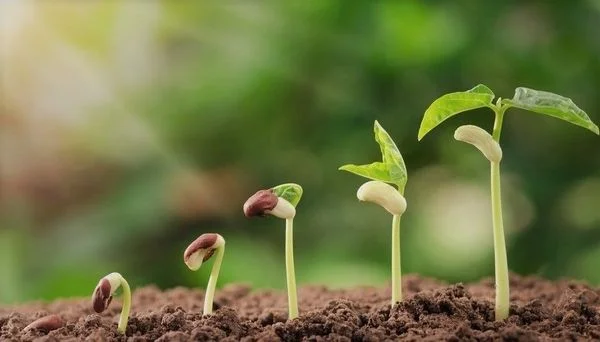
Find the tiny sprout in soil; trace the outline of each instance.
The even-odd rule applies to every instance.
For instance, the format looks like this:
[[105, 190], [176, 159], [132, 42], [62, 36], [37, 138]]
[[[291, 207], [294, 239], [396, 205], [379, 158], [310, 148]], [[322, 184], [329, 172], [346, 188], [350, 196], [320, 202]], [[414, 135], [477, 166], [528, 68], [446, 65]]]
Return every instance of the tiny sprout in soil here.
[[244, 214], [249, 217], [270, 215], [281, 218], [286, 220], [285, 247], [285, 258], [287, 282], [289, 319], [293, 319], [299, 316], [298, 309], [293, 250], [293, 222], [296, 212], [295, 208], [299, 202], [303, 193], [303, 189], [300, 185], [293, 183], [286, 183], [267, 190], [260, 190], [253, 195], [244, 203], [243, 208]]
[[[392, 259], [391, 263], [392, 273], [392, 295], [391, 302], [393, 306], [402, 299], [400, 252], [400, 219], [407, 206], [403, 193], [407, 180], [407, 173], [404, 161], [396, 145], [392, 139], [379, 123], [375, 120], [374, 127], [375, 140], [379, 144], [382, 156], [382, 161], [364, 165], [344, 165], [338, 169], [347, 171], [372, 180], [363, 184], [358, 190], [357, 194], [358, 200], [372, 202], [381, 206], [393, 215], [392, 226]], [[387, 183], [391, 183], [397, 186], [397, 190]]]
[[188, 246], [184, 252], [184, 262], [193, 272], [200, 268], [204, 261], [207, 261], [216, 251], [216, 259], [213, 265], [206, 290], [203, 311], [203, 315], [211, 314], [213, 309], [213, 303], [216, 285], [221, 266], [225, 248], [225, 240], [221, 235], [214, 233], [207, 233], [201, 235]]
[[499, 98], [494, 102], [495, 94], [486, 86], [481, 84], [467, 91], [450, 93], [435, 100], [425, 112], [418, 134], [419, 141], [430, 131], [442, 122], [450, 117], [465, 111], [480, 108], [487, 107], [493, 110], [495, 114], [495, 121], [491, 135], [483, 129], [472, 125], [462, 126], [457, 129], [454, 136], [456, 140], [466, 142], [478, 148], [491, 163], [491, 189], [493, 233], [494, 238], [496, 294], [495, 319], [502, 320], [508, 317], [509, 311], [509, 289], [508, 268], [502, 216], [500, 174], [500, 162], [502, 158], [502, 152], [499, 143], [505, 111], [512, 107], [524, 109], [529, 111], [554, 117], [588, 129], [599, 135], [599, 128], [593, 123], [585, 112], [575, 105], [571, 99], [553, 93], [521, 87], [517, 88], [512, 99], [503, 99]]
[[117, 329], [119, 333], [124, 334], [126, 329], [130, 310], [131, 308], [131, 291], [128, 283], [122, 275], [116, 272], [113, 272], [102, 278], [96, 287], [92, 296], [92, 305], [95, 312], [100, 313], [107, 309], [112, 299], [113, 294], [119, 287], [123, 287], [123, 300], [122, 309]]

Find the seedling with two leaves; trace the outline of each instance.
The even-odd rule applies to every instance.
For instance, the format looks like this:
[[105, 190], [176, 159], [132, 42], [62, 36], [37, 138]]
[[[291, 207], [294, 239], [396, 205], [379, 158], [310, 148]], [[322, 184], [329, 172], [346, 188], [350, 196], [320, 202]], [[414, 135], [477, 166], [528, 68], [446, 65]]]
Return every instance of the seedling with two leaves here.
[[[372, 180], [365, 183], [358, 189], [357, 196], [360, 201], [367, 201], [375, 203], [381, 206], [393, 215], [392, 226], [392, 256], [391, 260], [392, 274], [392, 295], [391, 304], [393, 305], [402, 300], [400, 253], [400, 223], [401, 215], [405, 212], [407, 204], [403, 195], [407, 180], [407, 173], [404, 161], [396, 145], [390, 136], [376, 120], [374, 126], [375, 141], [379, 144], [382, 156], [382, 161], [364, 165], [356, 165], [352, 164], [341, 166], [339, 170], [344, 170]], [[396, 189], [387, 183], [395, 184]]]
[[462, 112], [485, 107], [492, 109], [495, 114], [495, 121], [491, 135], [480, 127], [469, 125], [459, 127], [454, 134], [455, 139], [471, 144], [481, 151], [491, 164], [491, 190], [493, 231], [495, 258], [495, 277], [496, 289], [495, 320], [502, 320], [508, 317], [509, 311], [509, 278], [501, 205], [500, 164], [502, 157], [502, 150], [499, 143], [505, 112], [510, 108], [518, 108], [560, 119], [585, 128], [599, 135], [599, 128], [590, 119], [586, 113], [582, 110], [570, 99], [553, 93], [521, 87], [517, 88], [512, 99], [503, 99], [499, 98], [494, 102], [495, 94], [486, 86], [481, 84], [467, 91], [450, 93], [435, 100], [425, 112], [418, 134], [419, 141], [434, 128], [447, 119]]

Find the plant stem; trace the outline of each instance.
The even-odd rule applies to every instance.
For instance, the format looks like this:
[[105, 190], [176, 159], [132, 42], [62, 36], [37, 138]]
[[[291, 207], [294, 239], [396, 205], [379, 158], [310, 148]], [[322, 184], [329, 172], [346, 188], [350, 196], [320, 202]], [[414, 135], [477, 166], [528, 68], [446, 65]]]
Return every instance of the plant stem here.
[[122, 298], [123, 301], [121, 314], [119, 320], [117, 331], [122, 334], [124, 334], [126, 330], [129, 315], [131, 306], [131, 292], [130, 287], [127, 281], [121, 276], [121, 286], [123, 290]]
[[[495, 264], [495, 285], [496, 289], [495, 310], [495, 320], [503, 320], [507, 318], [509, 314], [509, 276], [502, 213], [501, 195], [500, 162], [491, 162], [491, 188], [493, 229]], [[505, 110], [509, 107], [503, 107], [499, 105], [495, 110], [496, 114], [492, 136], [495, 141], [499, 143]]]
[[495, 141], [499, 143], [503, 122], [504, 115], [506, 110], [509, 107], [494, 107], [497, 109], [494, 109], [495, 113], [496, 113], [493, 130], [492, 136]]
[[398, 302], [402, 300], [402, 291], [401, 272], [401, 268], [400, 237], [400, 223], [401, 215], [393, 215], [392, 230], [392, 258], [391, 262], [392, 274], [392, 294], [391, 305], [394, 306]]
[[500, 170], [500, 162], [491, 162], [491, 188], [492, 204], [493, 226], [494, 249], [495, 255], [495, 284], [496, 288], [495, 315], [495, 320], [503, 320], [508, 317], [509, 311], [509, 279], [507, 258], [503, 224], [501, 201]]
[[293, 245], [293, 219], [286, 219], [286, 238], [285, 249], [286, 271], [287, 279], [288, 301], [289, 319], [293, 319], [298, 317], [298, 313], [297, 294], [296, 285], [294, 264]]
[[214, 296], [218, 277], [224, 253], [225, 246], [222, 246], [216, 250], [216, 258], [212, 268], [208, 283], [206, 290], [204, 301], [203, 315], [213, 314], [212, 313]]

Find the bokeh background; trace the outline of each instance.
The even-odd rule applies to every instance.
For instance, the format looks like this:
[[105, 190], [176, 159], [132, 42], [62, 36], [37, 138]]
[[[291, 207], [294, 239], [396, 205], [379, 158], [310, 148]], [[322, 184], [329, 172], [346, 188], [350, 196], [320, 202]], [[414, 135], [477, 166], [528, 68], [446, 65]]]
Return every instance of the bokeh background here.
[[[114, 270], [123, 273], [135, 287], [153, 283], [164, 288], [181, 285], [204, 287], [210, 267], [191, 273], [181, 261], [185, 246], [203, 232], [220, 232], [228, 241], [219, 285], [241, 281], [259, 287], [284, 288], [284, 222], [273, 218], [246, 220], [240, 208], [247, 197], [259, 189], [290, 181], [300, 183], [305, 191], [295, 223], [296, 270], [299, 284], [320, 283], [331, 286], [384, 285], [389, 279], [391, 217], [380, 208], [357, 202], [354, 192], [364, 180], [336, 169], [344, 163], [369, 163], [381, 158], [371, 132], [377, 118], [397, 142], [410, 172], [406, 195], [409, 205], [402, 223], [402, 270], [451, 281], [472, 281], [493, 274], [493, 263], [488, 162], [471, 146], [454, 142], [452, 132], [459, 124], [472, 123], [491, 129], [493, 118], [490, 110], [478, 110], [450, 119], [418, 143], [416, 137], [422, 113], [437, 96], [485, 83], [501, 97], [511, 97], [517, 85], [547, 90], [571, 97], [596, 123], [600, 122], [600, 1], [406, 1], [356, 2], [340, 0], [234, 3], [182, 1], [4, 1], [0, 5], [0, 302], [89, 295], [100, 277]], [[502, 182], [510, 270], [523, 274], [536, 274], [550, 278], [570, 277], [600, 284], [600, 138], [586, 130], [549, 117], [513, 109], [506, 116], [502, 139], [504, 151]]]

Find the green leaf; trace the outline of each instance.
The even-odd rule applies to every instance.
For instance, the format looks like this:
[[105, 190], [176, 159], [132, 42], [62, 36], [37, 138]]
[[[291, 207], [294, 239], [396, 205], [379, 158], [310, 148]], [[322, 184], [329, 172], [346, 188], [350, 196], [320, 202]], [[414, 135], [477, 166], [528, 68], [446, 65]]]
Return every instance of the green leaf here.
[[375, 120], [374, 127], [375, 140], [379, 144], [383, 162], [375, 162], [370, 164], [360, 165], [348, 164], [339, 168], [339, 170], [347, 171], [369, 179], [377, 180], [397, 185], [398, 189], [402, 194], [407, 181], [407, 173], [405, 164], [400, 152], [392, 139], [379, 123]]
[[598, 126], [594, 124], [586, 113], [582, 110], [569, 98], [549, 92], [536, 90], [523, 87], [517, 87], [513, 99], [503, 99], [502, 103], [507, 105], [558, 118], [571, 123], [588, 129], [597, 134], [600, 134]]
[[279, 197], [283, 198], [289, 202], [295, 207], [299, 202], [303, 194], [303, 190], [301, 186], [297, 184], [293, 183], [285, 183], [272, 188], [272, 192]]
[[339, 170], [347, 171], [366, 178], [374, 180], [378, 180], [390, 183], [393, 183], [388, 171], [384, 163], [380, 162], [374, 162], [374, 163], [362, 165], [349, 164], [341, 166]]
[[400, 152], [395, 143], [390, 136], [377, 121], [375, 121], [374, 126], [375, 141], [379, 144], [382, 156], [383, 162], [389, 173], [390, 182], [398, 185], [399, 188], [403, 190], [407, 182], [407, 173], [405, 164]]
[[450, 117], [465, 111], [485, 107], [491, 107], [495, 95], [487, 86], [480, 84], [467, 91], [450, 93], [442, 96], [434, 101], [425, 112], [418, 134], [418, 140], [420, 140], [430, 131], [442, 122]]

